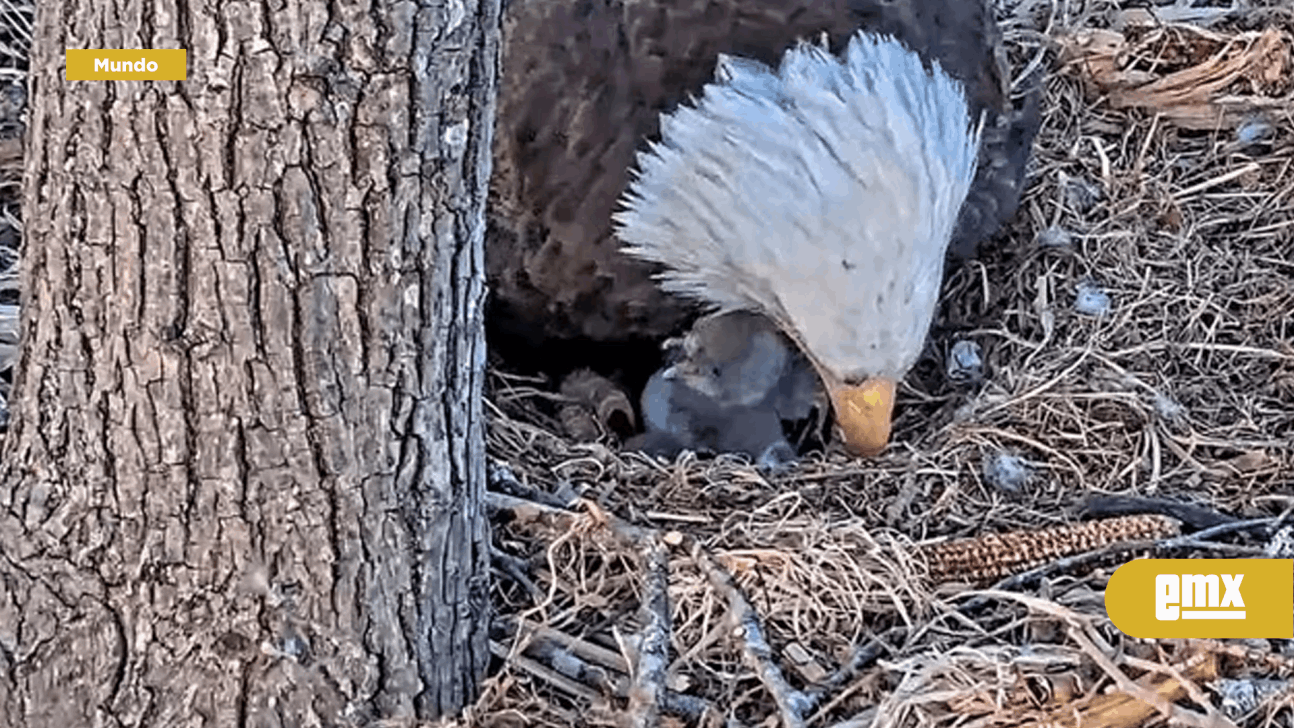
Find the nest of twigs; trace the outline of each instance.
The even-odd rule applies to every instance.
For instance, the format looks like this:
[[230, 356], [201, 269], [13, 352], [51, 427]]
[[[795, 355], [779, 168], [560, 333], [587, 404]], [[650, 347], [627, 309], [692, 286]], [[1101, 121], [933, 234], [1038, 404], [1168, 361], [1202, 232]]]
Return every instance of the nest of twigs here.
[[[829, 449], [782, 475], [764, 475], [740, 458], [657, 460], [618, 451], [613, 437], [581, 445], [562, 434], [546, 383], [495, 372], [489, 401], [492, 504], [495, 510], [495, 670], [469, 722], [491, 725], [1190, 726], [1292, 725], [1287, 668], [1294, 649], [1285, 639], [1241, 643], [1131, 639], [1105, 617], [1103, 589], [1113, 568], [1133, 557], [1284, 555], [1284, 517], [1294, 497], [1294, 118], [1294, 15], [1277, 1], [1222, 7], [1183, 2], [1160, 8], [1124, 9], [1113, 3], [1028, 0], [999, 8], [1017, 79], [1045, 69], [1044, 116], [1020, 213], [992, 252], [949, 276], [927, 356], [900, 390], [893, 443], [881, 458], [859, 462]], [[1188, 535], [1161, 529], [1166, 520], [1120, 525], [1115, 536], [1043, 536], [1033, 531], [1131, 511], [1164, 513]], [[986, 376], [978, 385], [953, 384], [943, 373], [946, 351], [957, 339], [974, 341], [984, 353]], [[966, 557], [1002, 566], [970, 574], [947, 569], [937, 543], [989, 534], [1005, 536]]]

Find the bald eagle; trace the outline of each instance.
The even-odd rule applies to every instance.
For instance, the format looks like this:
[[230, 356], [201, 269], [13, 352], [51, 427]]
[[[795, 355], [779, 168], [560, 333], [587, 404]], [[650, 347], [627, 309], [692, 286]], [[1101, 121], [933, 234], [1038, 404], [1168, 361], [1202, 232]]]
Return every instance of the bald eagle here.
[[515, 0], [506, 14], [487, 256], [495, 322], [536, 339], [622, 340], [673, 334], [704, 308], [753, 310], [767, 316], [809, 357], [831, 396], [847, 444], [858, 453], [876, 452], [887, 440], [895, 384], [911, 365], [925, 340], [948, 247], [964, 257], [1014, 213], [1037, 118], [1012, 108], [995, 24], [984, 0]]
[[838, 60], [822, 48], [803, 43], [788, 52], [777, 71], [753, 61], [721, 55], [715, 80], [695, 106], [686, 105], [661, 119], [661, 140], [639, 157], [640, 174], [626, 195], [628, 209], [615, 215], [626, 253], [667, 266], [660, 278], [664, 290], [706, 302], [723, 310], [753, 310], [768, 317], [799, 346], [816, 367], [829, 393], [847, 445], [864, 454], [875, 454], [886, 444], [895, 386], [920, 355], [939, 293], [945, 252], [975, 173], [980, 131], [971, 125], [964, 89], [935, 63], [928, 73], [917, 55], [892, 38], [859, 33]]

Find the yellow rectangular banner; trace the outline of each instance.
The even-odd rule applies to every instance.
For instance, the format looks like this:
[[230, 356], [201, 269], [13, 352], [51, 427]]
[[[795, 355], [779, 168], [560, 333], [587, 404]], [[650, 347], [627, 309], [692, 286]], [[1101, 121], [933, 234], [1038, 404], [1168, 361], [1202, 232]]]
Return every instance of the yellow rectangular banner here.
[[1131, 636], [1143, 638], [1291, 638], [1294, 634], [1294, 559], [1203, 559], [1146, 559], [1132, 561], [1118, 568], [1107, 583], [1105, 599], [1108, 616], [1118, 629]]
[[88, 80], [128, 80], [181, 81], [187, 78], [187, 52], [182, 49], [134, 49], [118, 50], [96, 49], [66, 49], [66, 77], [67, 81]]

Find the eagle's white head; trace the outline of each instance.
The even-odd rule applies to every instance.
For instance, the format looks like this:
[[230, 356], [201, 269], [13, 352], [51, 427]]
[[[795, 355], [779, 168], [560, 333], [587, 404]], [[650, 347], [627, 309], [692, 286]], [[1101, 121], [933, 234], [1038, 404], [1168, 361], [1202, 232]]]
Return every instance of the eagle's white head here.
[[661, 140], [638, 158], [640, 169], [615, 220], [626, 253], [667, 266], [660, 279], [664, 289], [708, 302], [722, 310], [751, 309], [769, 316], [801, 346], [825, 380], [847, 445], [863, 455], [881, 451], [888, 439], [895, 386], [919, 357], [937, 300], [945, 252], [976, 169], [980, 128], [972, 126], [963, 87], [934, 63], [927, 72], [919, 56], [892, 38], [861, 33], [852, 39], [841, 59], [814, 45], [801, 44], [787, 52], [777, 71], [751, 60], [722, 56], [715, 77], [696, 103], [661, 117]]

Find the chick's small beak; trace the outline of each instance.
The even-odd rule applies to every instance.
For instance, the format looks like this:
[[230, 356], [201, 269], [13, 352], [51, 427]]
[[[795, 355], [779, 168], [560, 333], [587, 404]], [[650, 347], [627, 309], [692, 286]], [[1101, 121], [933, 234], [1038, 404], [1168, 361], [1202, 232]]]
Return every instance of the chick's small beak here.
[[864, 457], [871, 457], [880, 453], [886, 445], [890, 436], [892, 411], [897, 382], [883, 378], [871, 378], [859, 385], [840, 385], [831, 389], [830, 395], [836, 415], [836, 421], [842, 431], [844, 444], [851, 453]]

